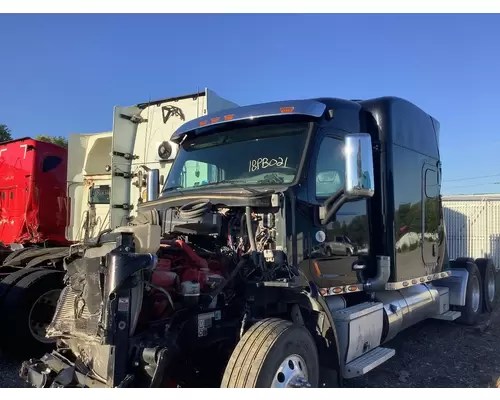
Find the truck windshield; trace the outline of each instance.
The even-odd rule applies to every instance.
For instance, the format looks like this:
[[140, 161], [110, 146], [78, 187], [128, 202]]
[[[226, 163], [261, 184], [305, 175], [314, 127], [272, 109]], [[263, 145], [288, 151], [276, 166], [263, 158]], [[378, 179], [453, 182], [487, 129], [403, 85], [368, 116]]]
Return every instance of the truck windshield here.
[[283, 124], [263, 125], [224, 131], [194, 138], [183, 143], [172, 166], [163, 190], [199, 188], [204, 185], [218, 186], [227, 185], [251, 185], [284, 184], [291, 183], [295, 178], [305, 146], [309, 123], [289, 123]]

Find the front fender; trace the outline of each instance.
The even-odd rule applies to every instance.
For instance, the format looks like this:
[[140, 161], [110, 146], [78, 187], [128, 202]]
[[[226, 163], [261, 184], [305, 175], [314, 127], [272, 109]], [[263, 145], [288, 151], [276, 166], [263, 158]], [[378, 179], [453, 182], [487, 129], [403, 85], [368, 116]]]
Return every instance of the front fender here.
[[[300, 297], [299, 304], [303, 307], [319, 314], [316, 324], [316, 332], [312, 332], [324, 338], [326, 347], [329, 354], [326, 358], [328, 361], [329, 367], [337, 372], [338, 384], [341, 388], [343, 383], [342, 368], [340, 364], [340, 350], [338, 336], [332, 314], [325, 300], [314, 283], [310, 282], [311, 292], [306, 294], [305, 291]], [[321, 357], [322, 361], [326, 357]]]

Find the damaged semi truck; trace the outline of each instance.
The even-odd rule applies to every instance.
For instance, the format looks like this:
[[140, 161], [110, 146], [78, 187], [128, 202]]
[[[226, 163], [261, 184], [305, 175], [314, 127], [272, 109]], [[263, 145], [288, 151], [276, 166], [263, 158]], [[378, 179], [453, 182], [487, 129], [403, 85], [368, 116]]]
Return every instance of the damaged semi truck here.
[[[315, 387], [363, 375], [396, 354], [386, 343], [407, 327], [429, 318], [474, 325], [484, 310], [492, 311], [496, 290], [492, 260], [464, 258], [446, 261], [446, 238], [440, 192], [439, 122], [407, 100], [391, 97], [355, 101], [331, 98], [277, 102], [240, 107], [208, 115], [183, 124], [170, 139], [180, 147], [159, 198], [140, 204], [136, 218], [127, 225], [100, 233], [94, 241], [81, 242], [65, 260], [66, 284], [46, 335], [58, 341], [57, 351], [23, 362], [19, 376], [36, 387]], [[356, 251], [326, 252], [324, 244], [339, 236], [347, 237]], [[406, 246], [396, 246], [402, 236], [412, 231], [419, 239]], [[148, 192], [157, 193], [158, 179], [148, 180]], [[199, 168], [192, 172], [186, 167], [194, 163]]]
[[[177, 145], [167, 140], [182, 123], [207, 114], [237, 106], [208, 89], [194, 93], [125, 107], [114, 107], [113, 131], [96, 134], [73, 134], [69, 136], [68, 149], [27, 138], [0, 144], [0, 201], [1, 207], [0, 238], [5, 244], [2, 252], [4, 260], [0, 268], [0, 314], [2, 318], [0, 344], [6, 351], [43, 353], [55, 344], [55, 340], [45, 336], [46, 330], [52, 318], [63, 284], [64, 270], [63, 259], [67, 256], [71, 245], [94, 238], [103, 230], [113, 229], [124, 224], [136, 214], [138, 204], [147, 199], [146, 183], [151, 174], [161, 180], [166, 176], [177, 151]], [[158, 193], [148, 195], [157, 197]]]
[[[67, 148], [26, 137], [6, 142], [0, 143], [0, 239], [2, 243], [0, 250], [2, 264], [0, 268], [0, 312], [1, 318], [0, 345], [10, 348], [7, 344], [22, 344], [22, 348], [33, 350], [32, 344], [36, 343], [42, 346], [47, 342], [42, 326], [50, 323], [62, 286], [62, 258], [67, 254], [70, 243], [64, 235], [67, 222], [66, 184]], [[46, 313], [49, 308], [52, 312]]]

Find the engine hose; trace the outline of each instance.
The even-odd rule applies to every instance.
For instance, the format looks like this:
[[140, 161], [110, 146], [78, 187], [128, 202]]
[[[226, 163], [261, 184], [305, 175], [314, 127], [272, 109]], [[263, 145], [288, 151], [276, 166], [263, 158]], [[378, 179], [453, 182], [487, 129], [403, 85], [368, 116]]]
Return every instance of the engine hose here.
[[181, 218], [187, 218], [185, 219], [193, 218], [201, 216], [207, 212], [211, 209], [212, 205], [209, 200], [198, 200], [193, 202], [188, 203], [179, 208], [179, 213]]
[[240, 236], [243, 237], [244, 235], [244, 228], [243, 228], [246, 216], [245, 214], [242, 214], [240, 220]]
[[254, 236], [253, 228], [252, 224], [251, 209], [248, 205], [245, 211], [247, 230], [248, 236], [250, 244], [250, 247], [251, 251], [256, 251], [256, 244]]
[[246, 263], [247, 260], [243, 257], [238, 263], [231, 273], [229, 277], [221, 284], [211, 293], [209, 295], [211, 299], [210, 303], [215, 299], [236, 276], [240, 270]]
[[156, 285], [152, 283], [147, 283], [146, 285], [159, 291], [163, 293], [167, 298], [173, 310], [175, 310], [175, 307], [172, 298], [166, 289], [160, 286]]
[[103, 235], [113, 232], [112, 231], [111, 229], [104, 229], [106, 230], [102, 230], [98, 235], [95, 241], [97, 245], [99, 245]]

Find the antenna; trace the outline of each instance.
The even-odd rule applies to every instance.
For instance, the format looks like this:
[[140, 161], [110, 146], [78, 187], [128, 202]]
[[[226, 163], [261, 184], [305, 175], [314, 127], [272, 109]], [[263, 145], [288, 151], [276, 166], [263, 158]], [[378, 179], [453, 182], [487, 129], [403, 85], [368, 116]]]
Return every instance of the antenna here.
[[199, 97], [200, 90], [198, 85], [197, 87], [197, 92], [196, 90], [197, 96], [197, 117], [201, 116], [200, 115], [200, 108], [199, 110], [200, 104], [199, 105], [200, 100], [200, 95]]

